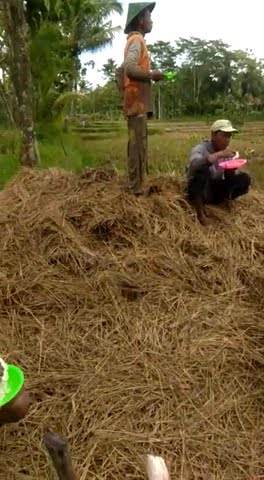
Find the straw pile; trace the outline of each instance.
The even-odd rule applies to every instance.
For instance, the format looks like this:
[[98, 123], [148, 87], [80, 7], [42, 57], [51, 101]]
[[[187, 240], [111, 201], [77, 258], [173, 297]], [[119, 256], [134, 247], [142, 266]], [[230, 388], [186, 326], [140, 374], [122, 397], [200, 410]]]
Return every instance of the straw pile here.
[[23, 172], [2, 192], [0, 214], [1, 355], [24, 368], [28, 386], [33, 390], [34, 404], [25, 424], [0, 429], [0, 478], [6, 480], [53, 479], [54, 475], [42, 444], [43, 433], [47, 430], [55, 431], [69, 438], [73, 460], [80, 479], [106, 479], [145, 478], [140, 455], [150, 453], [162, 456], [168, 465], [172, 479], [261, 479], [264, 474], [264, 311], [264, 194], [253, 193], [235, 203], [235, 211], [229, 215], [224, 209], [211, 209], [215, 227], [201, 228], [181, 194], [177, 181], [166, 177], [152, 180], [161, 191], [148, 197], [136, 198], [125, 193], [120, 179], [111, 171], [91, 171], [79, 176], [57, 170], [42, 172]]

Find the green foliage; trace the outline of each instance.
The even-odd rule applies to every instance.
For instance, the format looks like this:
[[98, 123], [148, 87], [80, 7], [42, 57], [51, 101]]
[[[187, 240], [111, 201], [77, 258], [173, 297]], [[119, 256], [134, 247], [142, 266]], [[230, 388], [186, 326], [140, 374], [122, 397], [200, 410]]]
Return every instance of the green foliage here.
[[121, 105], [120, 96], [115, 84], [112, 80], [103, 87], [98, 87], [90, 93], [86, 95], [86, 100], [83, 106], [83, 112], [90, 114], [100, 113], [100, 117], [107, 119], [118, 118], [121, 113]]
[[108, 59], [107, 63], [103, 65], [101, 72], [103, 73], [104, 78], [108, 81], [114, 81], [115, 77], [115, 73], [117, 68], [117, 64], [112, 58]]
[[36, 119], [50, 119], [63, 111], [67, 113], [82, 111], [82, 105], [85, 99], [77, 93], [78, 83], [83, 93], [89, 88], [84, 78], [86, 71], [82, 67], [78, 57], [84, 51], [100, 48], [112, 41], [116, 30], [108, 20], [109, 15], [113, 12], [122, 13], [122, 5], [117, 1], [99, 2], [92, 0], [39, 0], [35, 2], [27, 0], [27, 15], [32, 34], [31, 49], [32, 68], [35, 90], [35, 107]]
[[19, 139], [20, 141], [17, 131], [13, 130], [8, 130], [4, 128], [0, 130], [0, 189], [2, 189], [6, 182], [11, 178], [17, 173], [20, 166], [18, 159]]
[[[264, 63], [253, 56], [251, 52], [246, 52], [234, 50], [220, 40], [212, 40], [208, 41], [192, 37], [186, 39], [181, 37], [174, 43], [160, 41], [148, 46], [152, 62], [152, 68], [166, 72], [171, 71], [177, 73], [174, 79], [161, 82], [153, 85], [154, 109], [155, 117], [161, 119], [173, 119], [184, 115], [213, 117], [218, 116], [227, 116], [233, 119], [240, 126], [243, 122], [243, 118], [262, 110], [264, 103]], [[110, 58], [103, 68], [104, 75], [107, 80], [112, 79], [114, 64], [114, 60]], [[118, 106], [120, 102], [117, 97], [116, 110], [110, 100], [112, 111], [119, 112]], [[99, 111], [103, 113], [105, 107], [99, 105]], [[108, 82], [104, 88], [106, 93], [109, 89]]]
[[[112, 165], [120, 171], [126, 172], [126, 159], [127, 131], [125, 122], [104, 122], [90, 122], [90, 127], [76, 132], [62, 133], [60, 121], [53, 124], [40, 123], [36, 125], [36, 131], [39, 142], [39, 146], [42, 158], [41, 168], [58, 167], [78, 172], [87, 167], [94, 167]], [[188, 157], [192, 147], [209, 134], [209, 129], [205, 122], [197, 122], [189, 117], [176, 124], [152, 121], [149, 126], [151, 135], [149, 143], [149, 150], [150, 170], [152, 174], [167, 173], [183, 176], [188, 161]], [[264, 189], [263, 150], [263, 123], [257, 123], [244, 124], [242, 132], [235, 136], [232, 142], [233, 148], [249, 159], [248, 168], [253, 175], [256, 185]], [[0, 188], [19, 170], [19, 164], [17, 158], [17, 152], [19, 139], [16, 131], [2, 130], [0, 134], [1, 149], [0, 154]], [[90, 128], [94, 130], [93, 134], [85, 133]], [[211, 123], [216, 117], [212, 116], [207, 122]]]
[[167, 72], [165, 71], [170, 71], [175, 72], [177, 69], [176, 61], [175, 48], [170, 42], [157, 41], [155, 44], [147, 46], [151, 56], [152, 64], [153, 69], [161, 70]]
[[15, 157], [16, 156], [18, 152], [19, 144], [20, 139], [17, 131], [5, 129], [4, 128], [0, 130], [0, 155], [11, 155]]
[[[80, 55], [85, 52], [98, 50], [111, 42], [118, 28], [114, 27], [109, 18], [113, 12], [122, 13], [122, 2], [115, 0], [26, 0], [27, 18], [31, 33], [31, 56], [34, 90], [35, 120], [52, 121], [65, 113], [71, 117], [77, 114], [85, 114], [94, 119], [122, 119], [121, 99], [114, 81], [115, 72], [117, 65], [115, 59], [108, 59], [101, 71], [106, 81], [105, 86], [94, 88], [87, 82], [85, 66], [93, 64], [89, 61], [83, 66], [80, 60]], [[206, 40], [193, 37], [181, 38], [172, 43], [160, 40], [149, 46], [153, 69], [176, 72], [174, 80], [167, 80], [153, 85], [154, 118], [170, 120], [185, 116], [203, 116], [208, 119], [225, 116], [233, 120], [238, 125], [242, 125], [245, 117], [262, 115], [264, 100], [264, 65], [261, 60], [257, 60], [251, 52], [232, 49], [220, 40]], [[3, 60], [4, 70], [3, 85], [12, 111], [12, 91], [5, 60]], [[7, 48], [4, 35], [0, 35], [1, 50], [6, 58]], [[0, 105], [0, 123], [5, 121]]]
[[18, 173], [20, 166], [20, 162], [19, 164], [18, 158], [12, 155], [4, 155], [0, 154], [0, 191], [4, 187], [6, 183]]
[[32, 38], [31, 48], [32, 71], [35, 90], [35, 111], [37, 119], [50, 117], [53, 111], [53, 108], [61, 93], [69, 88], [69, 81], [67, 84], [67, 79], [74, 77], [74, 64], [73, 60], [69, 55], [69, 45], [68, 41], [62, 34], [58, 26], [48, 22], [43, 22], [38, 30]]
[[43, 168], [58, 167], [78, 172], [87, 166], [93, 167], [96, 162], [96, 155], [87, 149], [85, 144], [79, 136], [72, 133], [66, 134], [62, 132], [62, 127], [60, 122], [47, 124], [42, 122], [36, 125], [36, 132], [39, 144], [39, 148], [42, 160], [41, 167]]
[[[34, 92], [34, 110], [36, 120], [45, 119], [49, 120], [60, 113], [62, 108], [72, 115], [80, 106], [80, 98], [76, 97], [79, 87], [84, 92], [89, 86], [84, 77], [86, 72], [83, 68], [79, 59], [79, 55], [87, 51], [94, 51], [101, 48], [110, 43], [119, 28], [112, 25], [109, 16], [114, 12], [122, 13], [122, 4], [116, 0], [105, 1], [85, 0], [25, 0], [26, 16], [30, 29], [31, 36], [30, 47]], [[3, 64], [0, 56], [1, 68], [4, 64], [4, 88], [8, 95], [12, 97], [12, 87], [9, 80], [9, 74], [6, 62]], [[7, 48], [0, 21], [0, 39], [1, 49], [5, 59]], [[74, 91], [75, 97], [69, 95]]]
[[71, 46], [72, 55], [76, 58], [83, 52], [89, 50], [95, 50], [104, 46], [112, 41], [114, 34], [120, 29], [113, 27], [111, 21], [108, 20], [110, 13], [115, 12], [122, 13], [122, 7], [121, 3], [115, 0], [98, 2], [93, 0], [45, 0], [45, 5], [49, 13], [51, 19], [55, 19], [60, 23], [62, 31], [69, 39]]

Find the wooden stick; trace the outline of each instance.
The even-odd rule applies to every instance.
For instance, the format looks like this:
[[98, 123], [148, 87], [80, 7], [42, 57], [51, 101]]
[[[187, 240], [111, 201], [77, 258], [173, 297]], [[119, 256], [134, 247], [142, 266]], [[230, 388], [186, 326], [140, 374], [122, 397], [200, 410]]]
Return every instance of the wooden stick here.
[[51, 459], [54, 467], [57, 473], [59, 480], [77, 480], [76, 474], [75, 474], [72, 463], [68, 447], [67, 441], [58, 435], [51, 432], [44, 435], [44, 444], [47, 449]]

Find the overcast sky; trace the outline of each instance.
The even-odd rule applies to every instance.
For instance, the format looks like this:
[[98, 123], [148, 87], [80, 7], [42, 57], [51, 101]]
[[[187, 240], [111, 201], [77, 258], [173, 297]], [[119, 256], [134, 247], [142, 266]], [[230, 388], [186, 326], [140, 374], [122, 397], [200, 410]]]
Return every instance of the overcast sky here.
[[[220, 39], [235, 49], [252, 49], [255, 55], [260, 58], [264, 58], [263, 25], [263, 17], [264, 9], [263, 0], [251, 0], [242, 5], [241, 0], [221, 0], [221, 2], [213, 2], [209, 0], [157, 0], [156, 7], [153, 12], [152, 17], [154, 23], [152, 33], [147, 36], [147, 43], [153, 43], [158, 40], [173, 41], [180, 37], [197, 37], [209, 40]], [[88, 69], [87, 78], [94, 86], [104, 83], [100, 69], [108, 58], [112, 58], [119, 64], [122, 60], [126, 37], [124, 33], [118, 33], [115, 38], [112, 45], [95, 54], [86, 54], [81, 57], [82, 63], [93, 59], [96, 64], [94, 69]], [[125, 25], [128, 7], [128, 0], [123, 0], [124, 15], [112, 15], [113, 26], [121, 25], [123, 30]]]

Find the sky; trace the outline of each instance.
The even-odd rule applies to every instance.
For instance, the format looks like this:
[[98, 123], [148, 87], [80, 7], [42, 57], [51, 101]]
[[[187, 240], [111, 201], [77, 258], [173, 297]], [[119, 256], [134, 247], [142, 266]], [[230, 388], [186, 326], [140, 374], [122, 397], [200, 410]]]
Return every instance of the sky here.
[[[156, 7], [152, 13], [153, 25], [153, 31], [146, 37], [147, 43], [153, 43], [158, 40], [174, 42], [179, 37], [188, 38], [192, 36], [208, 40], [220, 39], [230, 45], [232, 49], [252, 50], [257, 58], [264, 58], [263, 25], [263, 19], [264, 7], [260, 7], [264, 0], [251, 0], [242, 6], [241, 0], [221, 0], [221, 2], [213, 2], [209, 0], [157, 0]], [[113, 26], [122, 26], [122, 32], [116, 35], [112, 45], [95, 54], [87, 53], [82, 55], [81, 59], [82, 63], [93, 60], [96, 64], [94, 69], [88, 67], [87, 74], [87, 79], [93, 86], [105, 84], [100, 70], [107, 59], [113, 58], [119, 65], [122, 61], [126, 37], [123, 31], [126, 21], [128, 6], [128, 0], [121, 0], [124, 10], [123, 15], [112, 15]]]

